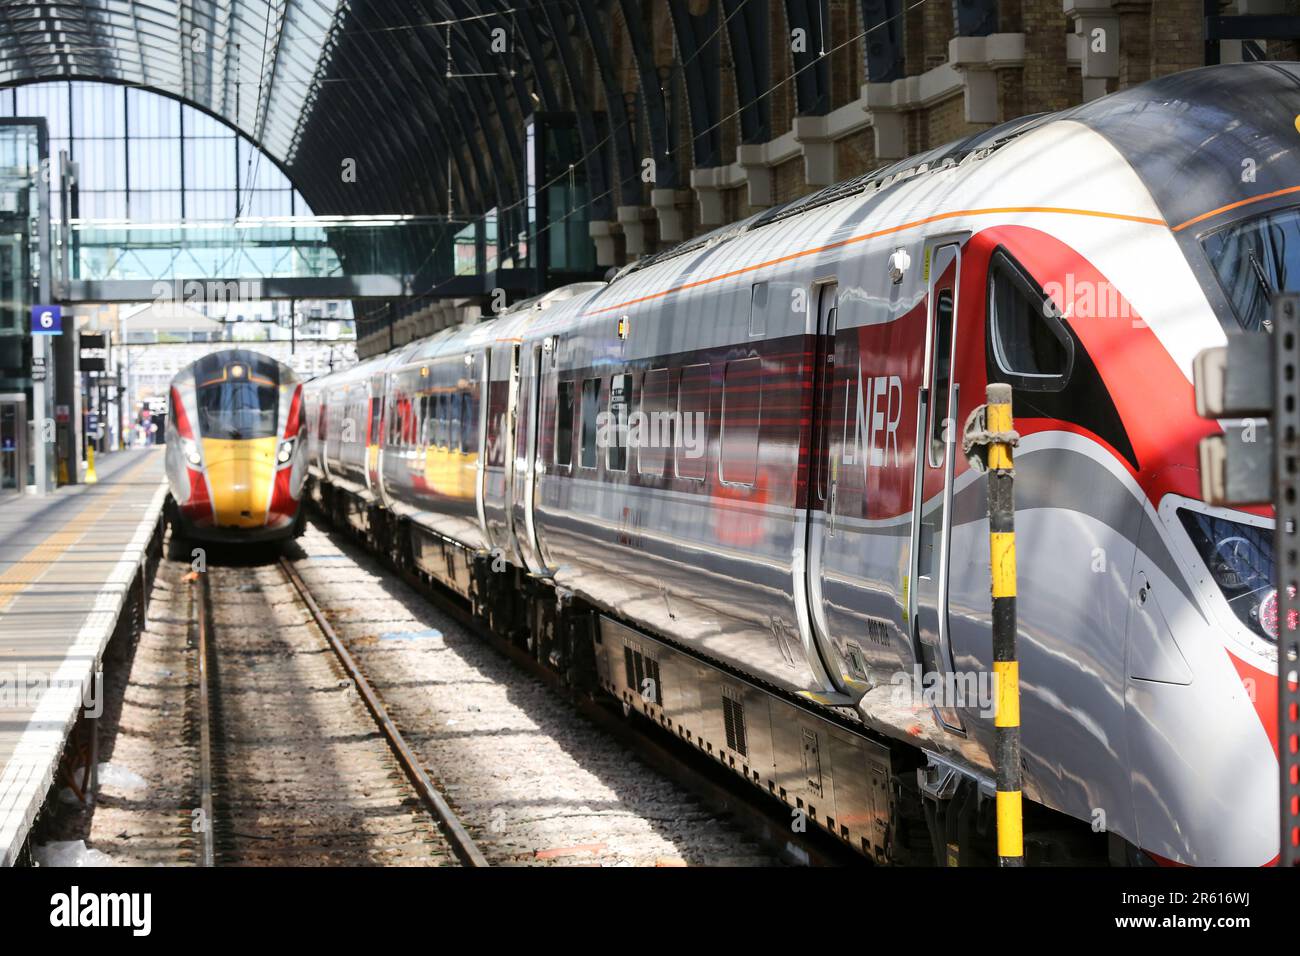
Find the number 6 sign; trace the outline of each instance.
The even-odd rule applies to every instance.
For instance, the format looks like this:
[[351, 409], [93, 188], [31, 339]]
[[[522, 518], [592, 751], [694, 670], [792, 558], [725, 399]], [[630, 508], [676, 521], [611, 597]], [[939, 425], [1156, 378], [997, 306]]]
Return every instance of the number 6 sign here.
[[33, 305], [31, 311], [31, 334], [41, 334], [56, 335], [61, 334], [61, 305]]

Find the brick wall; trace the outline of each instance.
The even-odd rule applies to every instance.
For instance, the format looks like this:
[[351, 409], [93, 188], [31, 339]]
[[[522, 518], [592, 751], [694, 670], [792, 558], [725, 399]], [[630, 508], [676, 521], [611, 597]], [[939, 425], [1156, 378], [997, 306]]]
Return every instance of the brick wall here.
[[[1025, 65], [997, 69], [998, 121], [1034, 112], [1067, 108], [1082, 101], [1080, 68], [1067, 61], [1067, 36], [1073, 28], [1060, 0], [1000, 0], [998, 32], [1024, 34]], [[1199, 66], [1202, 58], [1202, 0], [1117, 0], [1113, 7], [1118, 20], [1119, 76], [1109, 82], [1108, 89], [1125, 89], [1156, 77]], [[612, 54], [624, 93], [638, 93], [640, 81], [627, 32], [633, 29], [648, 38], [673, 111], [681, 187], [686, 189], [693, 160], [690, 124], [675, 37], [667, 3], [646, 3], [639, 23], [624, 24], [621, 3], [609, 4], [606, 15]], [[832, 110], [856, 103], [864, 77], [865, 42], [859, 38], [862, 28], [860, 0], [826, 0]], [[904, 74], [915, 77], [944, 62], [954, 29], [952, 0], [934, 0], [913, 6], [908, 0], [903, 17]], [[773, 139], [790, 130], [796, 108], [789, 26], [782, 0], [768, 0], [771, 69], [769, 101]], [[962, 95], [904, 114], [909, 151], [918, 152], [984, 128], [965, 122]], [[733, 59], [729, 35], [722, 23], [720, 72], [723, 163], [733, 163], [740, 131]], [[868, 128], [835, 144], [837, 176], [843, 180], [877, 167], [873, 134]], [[773, 169], [773, 199], [779, 203], [808, 193], [802, 156]], [[726, 190], [722, 198], [725, 217], [732, 220], [751, 214], [746, 188]], [[584, 87], [596, 109], [604, 105], [604, 93], [588, 50], [583, 49]], [[1270, 57], [1300, 57], [1300, 43], [1275, 42], [1265, 45]], [[644, 116], [636, 116], [640, 155], [651, 155]], [[556, 62], [549, 67], [557, 87], [566, 98], [569, 90]], [[691, 202], [685, 216], [689, 231], [698, 229], [697, 203]], [[721, 0], [690, 0], [691, 9], [697, 11]]]
[[1068, 81], [1066, 39], [1068, 23], [1060, 0], [1023, 0], [1021, 17], [1025, 41], [1025, 63], [1022, 74], [1022, 104], [1026, 113], [1062, 109], [1078, 101], [1081, 95], [1077, 85], [1071, 86]]
[[1151, 77], [1160, 76], [1203, 65], [1203, 0], [1159, 0], [1150, 6], [1150, 39]]
[[771, 60], [771, 77], [772, 91], [770, 98], [773, 135], [777, 135], [791, 128], [794, 111], [794, 83], [790, 79], [792, 68], [791, 42], [783, 4], [779, 3], [769, 3], [769, 25]]
[[859, 4], [853, 0], [831, 0], [829, 5], [830, 19], [827, 49], [832, 51], [830, 55], [830, 70], [832, 89], [831, 109], [835, 109], [857, 99], [864, 73], [861, 42], [847, 42], [860, 32], [858, 14]]
[[804, 162], [802, 157], [797, 157], [773, 168], [773, 182], [774, 204], [780, 204], [800, 196], [806, 195], [812, 191], [805, 183]]
[[941, 102], [922, 112], [926, 123], [925, 139], [927, 148], [937, 146], [968, 135], [977, 131], [989, 128], [992, 124], [972, 124], [965, 121], [964, 96], [958, 95]]
[[1122, 88], [1137, 85], [1151, 78], [1152, 61], [1151, 52], [1152, 40], [1150, 20], [1151, 0], [1125, 0], [1119, 7], [1120, 31], [1119, 64], [1119, 78], [1118, 85]]

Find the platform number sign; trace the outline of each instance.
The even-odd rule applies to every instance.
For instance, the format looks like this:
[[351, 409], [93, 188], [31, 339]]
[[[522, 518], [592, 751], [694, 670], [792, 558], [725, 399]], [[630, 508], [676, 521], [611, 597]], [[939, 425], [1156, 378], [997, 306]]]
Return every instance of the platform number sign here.
[[62, 320], [61, 307], [57, 305], [33, 305], [31, 311], [31, 330], [33, 334], [60, 335], [62, 330], [61, 324]]

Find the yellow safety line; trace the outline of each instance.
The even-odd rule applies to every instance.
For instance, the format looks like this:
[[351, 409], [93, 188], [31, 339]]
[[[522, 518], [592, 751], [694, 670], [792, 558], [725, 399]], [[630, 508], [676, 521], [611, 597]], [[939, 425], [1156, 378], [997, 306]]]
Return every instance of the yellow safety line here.
[[146, 468], [155, 464], [150, 460], [146, 460], [133, 468], [103, 496], [81, 509], [58, 529], [0, 574], [0, 613], [4, 612], [21, 592], [44, 575], [70, 548], [84, 537], [90, 527], [111, 509], [116, 498], [123, 494], [133, 479]]

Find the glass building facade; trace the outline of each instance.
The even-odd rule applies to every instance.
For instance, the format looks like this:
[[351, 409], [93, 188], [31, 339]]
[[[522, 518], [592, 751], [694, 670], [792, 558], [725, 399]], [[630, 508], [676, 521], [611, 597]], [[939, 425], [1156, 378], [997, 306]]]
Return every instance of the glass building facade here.
[[[191, 106], [147, 90], [116, 84], [61, 80], [0, 89], [0, 116], [45, 116], [49, 125], [51, 162], [56, 165], [61, 150], [79, 165], [77, 201], [71, 217], [86, 220], [131, 220], [137, 223], [188, 221], [231, 221], [240, 217], [312, 215], [310, 208], [275, 163], [251, 142], [224, 123]], [[57, 166], [51, 176], [53, 218], [60, 220]]]

